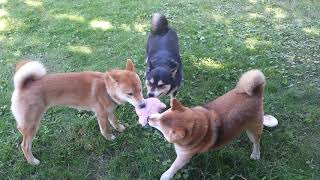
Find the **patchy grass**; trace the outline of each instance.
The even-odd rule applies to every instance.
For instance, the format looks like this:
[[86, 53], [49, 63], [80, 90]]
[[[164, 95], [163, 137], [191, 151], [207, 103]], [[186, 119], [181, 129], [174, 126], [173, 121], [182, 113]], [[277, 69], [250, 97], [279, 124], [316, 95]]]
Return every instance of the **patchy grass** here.
[[160, 133], [152, 129], [139, 127], [132, 107], [127, 105], [118, 108], [117, 115], [128, 128], [123, 134], [116, 133], [117, 137], [115, 141], [106, 141], [100, 134], [96, 120], [92, 114], [59, 107], [50, 109], [46, 114], [33, 144], [33, 152], [41, 161], [40, 166], [31, 166], [26, 163], [19, 146], [21, 139], [10, 111], [10, 99], [13, 88], [12, 78], [14, 64], [23, 58], [34, 59], [43, 62], [50, 72], [65, 72], [89, 70], [103, 71], [113, 68], [121, 68], [128, 57], [133, 58], [142, 79], [144, 68], [144, 46], [147, 36], [151, 14], [155, 12], [162, 12], [170, 18], [170, 23], [177, 31], [179, 35], [185, 75], [185, 79], [178, 96], [184, 104], [191, 106], [202, 104], [224, 93], [234, 86], [241, 73], [253, 68], [259, 68], [264, 72], [267, 78], [265, 97], [265, 112], [277, 117], [280, 125], [274, 129], [265, 129], [262, 140], [262, 158], [259, 162], [250, 160], [251, 145], [246, 136], [242, 136], [229, 145], [219, 150], [196, 156], [188, 165], [174, 177], [178, 179], [319, 179], [320, 155], [320, 120], [319, 102], [320, 74], [320, 2], [311, 0], [301, 1], [234, 1], [202, 1], [196, 2], [189, 0], [165, 1], [156, 0], [148, 1], [105, 1], [101, 0], [91, 1], [82, 0], [74, 1], [34, 0], [0, 0], [0, 156], [0, 178], [8, 179], [156, 179], [168, 168], [175, 157], [173, 147], [165, 142]]

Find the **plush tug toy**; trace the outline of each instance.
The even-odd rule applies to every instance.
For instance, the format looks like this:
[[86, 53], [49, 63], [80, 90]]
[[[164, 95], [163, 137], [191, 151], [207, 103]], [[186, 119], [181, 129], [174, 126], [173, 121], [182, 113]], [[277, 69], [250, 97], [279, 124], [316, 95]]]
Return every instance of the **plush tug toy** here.
[[152, 114], [159, 113], [162, 109], [166, 108], [166, 105], [159, 100], [160, 99], [154, 98], [147, 98], [149, 99], [145, 99], [146, 106], [143, 108], [135, 107], [136, 114], [139, 116], [139, 123], [143, 126], [145, 126], [147, 123], [147, 118]]

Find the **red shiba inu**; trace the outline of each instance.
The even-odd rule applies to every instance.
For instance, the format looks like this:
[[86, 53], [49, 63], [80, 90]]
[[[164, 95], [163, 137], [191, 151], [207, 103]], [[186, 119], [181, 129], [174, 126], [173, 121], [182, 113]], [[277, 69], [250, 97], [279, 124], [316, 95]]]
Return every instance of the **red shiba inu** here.
[[264, 118], [263, 103], [263, 94], [265, 82], [265, 76], [258, 70], [251, 70], [242, 75], [236, 87], [222, 96], [203, 106], [199, 106], [192, 108], [185, 107], [180, 102], [175, 99], [171, 100], [171, 108], [161, 114], [155, 114], [150, 116], [149, 121], [149, 125], [161, 131], [167, 141], [174, 144], [177, 158], [168, 170], [161, 175], [161, 180], [167, 180], [172, 178], [176, 172], [180, 169], [197, 153], [201, 153], [221, 146], [229, 142], [234, 138], [238, 136], [241, 132], [246, 131], [249, 138], [253, 145], [253, 149], [250, 158], [255, 160], [260, 159], [260, 138], [262, 133], [263, 125], [269, 126], [278, 124], [276, 119]]

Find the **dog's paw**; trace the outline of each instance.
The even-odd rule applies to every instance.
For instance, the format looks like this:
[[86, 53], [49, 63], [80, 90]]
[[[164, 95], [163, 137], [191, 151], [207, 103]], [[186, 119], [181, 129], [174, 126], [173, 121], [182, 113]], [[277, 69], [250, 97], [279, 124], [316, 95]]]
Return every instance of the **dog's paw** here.
[[40, 161], [38, 159], [34, 158], [32, 160], [28, 162], [29, 164], [34, 165], [39, 165], [40, 163]]
[[260, 158], [260, 153], [251, 153], [250, 158], [254, 160], [259, 160]]
[[108, 140], [114, 140], [116, 137], [112, 134], [107, 134], [103, 136]]
[[120, 124], [119, 124], [116, 129], [117, 131], [122, 132], [126, 129], [124, 125]]
[[166, 172], [162, 174], [160, 180], [170, 180], [173, 176], [170, 172], [166, 171]]

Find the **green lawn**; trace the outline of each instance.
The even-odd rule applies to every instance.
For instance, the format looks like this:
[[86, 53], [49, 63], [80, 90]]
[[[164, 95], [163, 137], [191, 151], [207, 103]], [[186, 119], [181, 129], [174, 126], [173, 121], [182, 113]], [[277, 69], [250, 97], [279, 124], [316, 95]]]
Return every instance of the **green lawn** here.
[[[38, 166], [31, 166], [27, 164], [20, 149], [21, 137], [15, 126], [15, 121], [10, 111], [10, 101], [13, 85], [14, 64], [23, 58], [41, 61], [47, 68], [49, 72], [65, 72], [91, 70], [104, 71], [114, 68], [123, 68], [126, 58], [133, 58], [141, 78], [143, 78], [145, 45], [152, 13], [161, 12], [168, 16], [171, 24], [178, 32], [184, 68], [185, 78], [177, 97], [186, 105], [191, 106], [202, 104], [226, 92], [234, 86], [241, 73], [254, 68], [262, 69], [267, 78], [265, 97], [265, 112], [278, 117], [279, 125], [276, 129], [265, 128], [262, 140], [262, 159], [258, 161], [250, 160], [251, 144], [247, 137], [243, 135], [222, 149], [195, 156], [187, 166], [176, 174], [175, 179], [320, 179], [320, 11], [320, 2], [316, 0], [281, 0], [263, 0], [209, 0], [205, 1], [179, 0], [164, 1], [158, 0], [139, 1], [123, 0], [114, 1], [94, 0], [57, 1], [53, 0], [0, 0], [0, 179], [157, 179], [168, 168], [175, 158], [174, 147], [167, 143], [159, 132], [150, 128], [141, 128], [137, 123], [137, 118], [129, 105], [118, 107], [117, 116], [128, 127], [124, 133], [114, 133], [118, 137], [113, 141], [106, 141], [99, 132], [98, 124], [93, 114], [81, 112], [68, 108], [58, 107], [50, 109], [45, 115], [33, 145], [33, 153], [42, 163]], [[168, 104], [168, 97], [163, 100]]]

